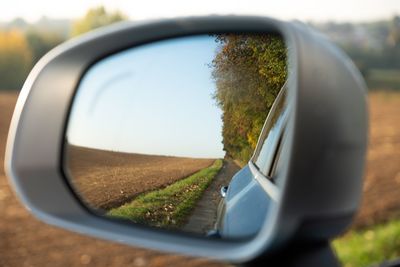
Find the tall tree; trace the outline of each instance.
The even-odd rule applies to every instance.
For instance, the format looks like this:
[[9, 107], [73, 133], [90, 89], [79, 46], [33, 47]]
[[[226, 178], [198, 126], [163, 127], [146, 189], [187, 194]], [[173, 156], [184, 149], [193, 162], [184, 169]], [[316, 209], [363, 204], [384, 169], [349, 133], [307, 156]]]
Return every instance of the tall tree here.
[[79, 35], [94, 29], [127, 19], [126, 16], [119, 12], [107, 12], [104, 7], [101, 6], [96, 8], [90, 9], [83, 18], [78, 20], [74, 22], [72, 29], [72, 35], [74, 36]]
[[286, 80], [287, 72], [287, 51], [282, 37], [277, 35], [246, 35], [229, 34], [216, 36], [216, 41], [221, 45], [211, 65], [213, 69], [212, 75], [216, 84], [216, 90], [214, 97], [218, 105], [223, 110], [223, 128], [222, 132], [224, 149], [229, 156], [244, 162], [249, 160], [255, 148], [266, 117], [276, 97]]
[[389, 45], [395, 47], [400, 47], [400, 16], [394, 16], [391, 21], [389, 26], [389, 30], [388, 41]]
[[0, 89], [20, 89], [30, 69], [31, 65], [32, 56], [30, 51], [29, 46], [22, 32], [15, 30], [6, 31], [0, 32]]
[[32, 54], [32, 61], [33, 65], [44, 55], [53, 48], [64, 41], [66, 39], [61, 35], [54, 32], [46, 31], [42, 31], [35, 28], [31, 28], [26, 31], [25, 36]]

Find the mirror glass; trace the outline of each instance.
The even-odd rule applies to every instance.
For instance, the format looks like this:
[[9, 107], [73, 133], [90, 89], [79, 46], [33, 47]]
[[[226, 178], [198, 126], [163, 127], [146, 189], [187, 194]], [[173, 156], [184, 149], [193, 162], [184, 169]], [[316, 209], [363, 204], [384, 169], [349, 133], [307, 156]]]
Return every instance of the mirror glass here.
[[279, 187], [276, 182], [279, 172], [279, 166], [284, 166], [280, 156], [284, 142], [284, 130], [289, 112], [286, 106], [287, 50], [282, 37], [276, 34], [207, 34], [168, 39], [146, 44], [119, 52], [99, 61], [88, 70], [81, 81], [72, 105], [67, 127], [64, 148], [64, 173], [80, 201], [97, 215], [147, 226], [202, 235], [215, 238], [243, 238], [250, 237], [258, 232], [272, 207], [279, 199]]

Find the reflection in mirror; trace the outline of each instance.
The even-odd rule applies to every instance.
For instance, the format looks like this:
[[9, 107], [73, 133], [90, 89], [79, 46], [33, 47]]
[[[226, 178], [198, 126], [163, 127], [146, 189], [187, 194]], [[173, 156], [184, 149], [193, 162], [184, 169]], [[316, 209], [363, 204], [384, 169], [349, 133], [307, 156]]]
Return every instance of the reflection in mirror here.
[[217, 238], [243, 238], [256, 234], [274, 204], [278, 201], [279, 190], [273, 179], [279, 156], [287, 113], [285, 105], [287, 66], [287, 52], [282, 37], [275, 34], [211, 34], [168, 39], [132, 48], [110, 56], [93, 65], [84, 76], [78, 88], [72, 107], [66, 134], [64, 172], [80, 201], [98, 215], [120, 219], [148, 226], [194, 233]]

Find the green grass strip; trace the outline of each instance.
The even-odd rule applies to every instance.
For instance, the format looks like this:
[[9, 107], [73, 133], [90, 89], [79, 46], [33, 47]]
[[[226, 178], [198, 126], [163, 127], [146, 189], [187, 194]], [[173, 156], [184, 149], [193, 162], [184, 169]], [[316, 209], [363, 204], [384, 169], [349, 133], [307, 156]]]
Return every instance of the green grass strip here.
[[340, 238], [333, 241], [333, 246], [338, 256], [344, 267], [365, 267], [400, 257], [400, 220], [394, 220], [386, 223], [373, 226], [363, 230], [355, 230], [351, 231]]
[[203, 169], [188, 177], [178, 181], [164, 188], [140, 195], [132, 201], [121, 206], [108, 211], [107, 216], [121, 218], [130, 220], [136, 223], [140, 223], [157, 227], [170, 228], [177, 228], [181, 226], [194, 207], [197, 201], [202, 195], [204, 191], [210, 184], [221, 168], [223, 164], [222, 160], [218, 159], [209, 167]]

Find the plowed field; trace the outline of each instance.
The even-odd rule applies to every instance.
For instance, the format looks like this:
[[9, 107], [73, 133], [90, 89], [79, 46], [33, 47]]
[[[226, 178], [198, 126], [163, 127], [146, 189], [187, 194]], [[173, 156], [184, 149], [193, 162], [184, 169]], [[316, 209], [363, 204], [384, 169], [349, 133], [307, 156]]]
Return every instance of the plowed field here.
[[146, 192], [165, 187], [202, 169], [211, 165], [216, 159], [202, 159], [136, 154], [115, 152], [72, 146], [68, 146], [68, 152], [66, 168], [70, 174], [70, 180], [83, 198], [88, 203], [93, 207], [107, 210], [111, 208], [117, 207], [132, 199], [140, 193]]

